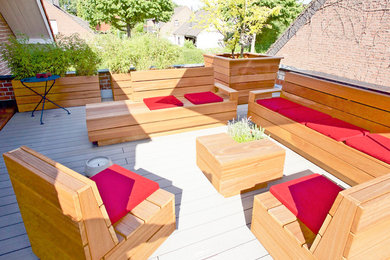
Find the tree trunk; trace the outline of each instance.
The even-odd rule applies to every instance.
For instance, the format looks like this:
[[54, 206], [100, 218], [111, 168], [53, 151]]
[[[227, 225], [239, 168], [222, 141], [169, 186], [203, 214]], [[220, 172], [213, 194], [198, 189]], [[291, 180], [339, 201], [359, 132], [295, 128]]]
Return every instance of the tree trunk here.
[[130, 38], [131, 36], [131, 30], [132, 28], [130, 24], [128, 24], [126, 25], [127, 29], [127, 37]]
[[251, 53], [256, 53], [255, 47], [256, 39], [256, 33], [254, 33], [253, 36], [251, 43]]
[[232, 54], [232, 59], [235, 59], [234, 53], [234, 49], [233, 48], [231, 52]]
[[241, 49], [240, 54], [240, 58], [241, 58], [245, 57], [243, 56], [244, 50], [244, 44], [241, 43], [240, 45]]

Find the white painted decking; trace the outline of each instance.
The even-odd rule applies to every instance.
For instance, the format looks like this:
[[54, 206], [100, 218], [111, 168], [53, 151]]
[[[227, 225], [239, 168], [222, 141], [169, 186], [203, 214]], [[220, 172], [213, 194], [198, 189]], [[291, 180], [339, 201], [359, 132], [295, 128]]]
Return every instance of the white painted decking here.
[[[250, 231], [252, 212], [253, 196], [266, 190], [260, 190], [228, 198], [224, 198], [217, 192], [198, 168], [195, 161], [195, 137], [226, 131], [226, 127], [213, 128], [139, 141], [101, 147], [93, 146], [88, 140], [85, 119], [85, 107], [69, 108], [72, 114], [68, 115], [60, 109], [45, 111], [44, 125], [39, 125], [39, 113], [32, 119], [29, 113], [17, 113], [0, 133], [0, 149], [1, 153], [26, 145], [80, 173], [84, 171], [84, 164], [87, 159], [97, 155], [110, 156], [114, 162], [159, 183], [160, 187], [175, 194], [176, 204], [177, 229], [154, 254], [151, 258], [160, 260], [171, 259], [272, 259]], [[0, 162], [0, 259], [37, 259], [31, 249], [8, 174], [2, 156]], [[314, 172], [324, 174], [344, 186], [349, 187], [312, 163], [287, 148], [284, 172], [285, 177], [275, 183], [284, 181]], [[246, 115], [247, 106], [243, 105], [239, 107], [239, 115]]]

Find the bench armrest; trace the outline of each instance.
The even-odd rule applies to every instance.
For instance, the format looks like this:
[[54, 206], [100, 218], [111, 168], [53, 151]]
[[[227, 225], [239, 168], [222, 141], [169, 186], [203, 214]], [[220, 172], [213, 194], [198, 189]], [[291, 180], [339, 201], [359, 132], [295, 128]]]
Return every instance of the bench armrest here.
[[218, 92], [220, 92], [228, 96], [229, 96], [229, 100], [234, 101], [238, 101], [238, 91], [231, 88], [227, 86], [217, 82], [216, 81], [215, 86], [218, 90]]
[[249, 92], [249, 97], [248, 102], [255, 102], [255, 100], [262, 96], [267, 97], [269, 97], [270, 96], [266, 94], [271, 94], [273, 93], [280, 92], [283, 90], [278, 88], [273, 88], [273, 89], [255, 90]]

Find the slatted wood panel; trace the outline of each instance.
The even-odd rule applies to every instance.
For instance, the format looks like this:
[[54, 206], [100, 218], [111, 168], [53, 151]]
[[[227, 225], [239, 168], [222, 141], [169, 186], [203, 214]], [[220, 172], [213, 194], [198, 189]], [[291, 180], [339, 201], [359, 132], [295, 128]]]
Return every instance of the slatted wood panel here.
[[303, 259], [386, 259], [390, 257], [390, 251], [388, 247], [390, 227], [389, 199], [390, 189], [390, 174], [381, 177], [345, 190], [339, 194], [321, 228], [316, 236], [269, 192], [255, 196], [251, 230], [275, 259], [296, 258]]
[[131, 77], [130, 73], [126, 73], [116, 74], [111, 73], [111, 85], [113, 93], [113, 98], [115, 101], [122, 100], [131, 100], [132, 98], [132, 93], [133, 93], [131, 85]]
[[216, 82], [219, 82], [239, 91], [239, 97], [238, 104], [244, 104], [248, 103], [249, 91], [261, 89], [273, 88], [275, 83], [281, 57], [272, 57], [264, 55], [245, 54], [245, 59], [238, 59], [240, 58], [232, 59], [228, 58], [231, 54], [225, 54], [221, 56], [209, 55], [204, 55], [205, 67], [214, 67], [214, 77]]
[[[255, 100], [263, 96], [270, 97], [270, 93], [259, 91], [253, 92], [250, 99], [248, 115], [258, 124], [266, 128], [267, 132], [280, 141], [315, 163], [351, 185], [355, 185], [386, 174], [390, 171], [390, 165], [377, 159], [352, 148], [342, 142], [338, 142], [262, 106], [258, 105]], [[283, 85], [282, 96], [303, 105], [323, 112], [374, 132], [386, 135], [390, 135], [390, 111], [384, 110], [388, 105], [386, 101], [390, 102], [390, 97], [379, 93], [349, 87], [291, 73], [286, 74], [286, 89]], [[376, 94], [378, 102], [374, 102]], [[346, 98], [349, 92], [351, 98]], [[330, 84], [328, 89], [326, 84]], [[325, 92], [327, 88], [330, 92]]]
[[147, 259], [167, 237], [175, 230], [176, 226], [174, 195], [166, 191], [159, 189], [131, 211], [128, 215], [112, 226], [95, 184], [93, 181], [73, 171], [26, 147], [22, 147], [4, 155], [6, 163], [26, 227], [33, 250], [40, 258], [102, 259], [104, 257], [108, 259]]
[[197, 165], [214, 186], [224, 197], [228, 197], [255, 189], [263, 188], [267, 186], [267, 182], [280, 178], [283, 174], [285, 151], [268, 139], [258, 140], [246, 143], [237, 143], [231, 137], [226, 134], [218, 134], [199, 137], [196, 142]]
[[[56, 80], [55, 84], [47, 96], [49, 99], [58, 104], [65, 107], [81, 106], [90, 103], [96, 103], [101, 102], [101, 97], [98, 76], [81, 76], [77, 77], [62, 77]], [[19, 80], [13, 80], [12, 83], [19, 112], [32, 111], [41, 99], [42, 98], [23, 86]], [[45, 82], [39, 83], [27, 83], [27, 85], [42, 95], [45, 89]], [[57, 108], [56, 106], [49, 102], [45, 102], [45, 109]], [[36, 109], [41, 110], [42, 108], [42, 104]], [[48, 82], [49, 86], [53, 82]]]

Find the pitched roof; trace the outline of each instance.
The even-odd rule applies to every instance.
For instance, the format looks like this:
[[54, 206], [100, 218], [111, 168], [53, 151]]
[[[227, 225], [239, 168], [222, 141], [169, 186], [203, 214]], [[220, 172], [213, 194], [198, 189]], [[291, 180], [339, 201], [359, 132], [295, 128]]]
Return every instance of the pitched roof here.
[[173, 33], [173, 34], [177, 35], [192, 36], [196, 37], [196, 36], [205, 29], [200, 26], [198, 21], [200, 21], [206, 14], [207, 16], [207, 12], [203, 10], [198, 10], [194, 15], [194, 19], [190, 19], [186, 22]]

